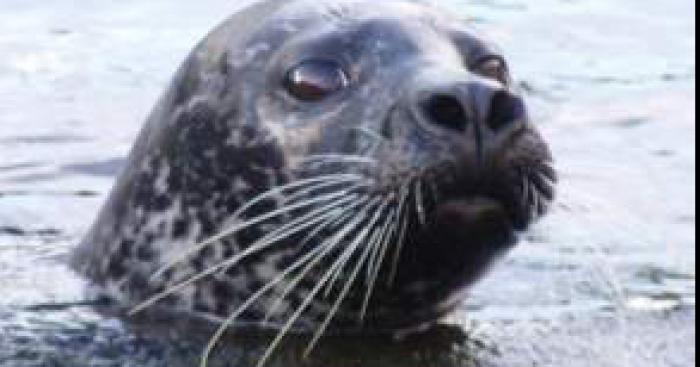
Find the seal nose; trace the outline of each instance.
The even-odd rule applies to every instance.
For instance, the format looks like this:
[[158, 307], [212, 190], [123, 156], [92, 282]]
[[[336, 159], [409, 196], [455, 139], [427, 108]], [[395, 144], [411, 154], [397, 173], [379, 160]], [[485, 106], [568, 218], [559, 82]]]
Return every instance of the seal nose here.
[[430, 122], [438, 126], [460, 132], [464, 132], [468, 124], [468, 115], [461, 101], [456, 96], [447, 94], [436, 94], [429, 98], [424, 105], [425, 114]]
[[509, 91], [503, 90], [499, 90], [494, 93], [491, 99], [486, 119], [486, 125], [493, 130], [497, 131], [506, 126], [512, 123], [522, 120], [525, 115], [525, 105], [521, 97], [515, 95]]
[[426, 122], [444, 129], [462, 133], [466, 130], [471, 123], [483, 125], [495, 132], [523, 118], [525, 114], [524, 103], [521, 98], [496, 83], [479, 80], [428, 93], [423, 100], [421, 108]]

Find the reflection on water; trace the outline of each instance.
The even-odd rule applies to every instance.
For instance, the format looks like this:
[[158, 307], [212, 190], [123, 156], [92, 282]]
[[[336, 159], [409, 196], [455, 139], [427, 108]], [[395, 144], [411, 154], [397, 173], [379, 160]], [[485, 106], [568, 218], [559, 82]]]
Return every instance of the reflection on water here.
[[[544, 366], [695, 366], [695, 4], [686, 0], [537, 0], [433, 0], [454, 9], [502, 45], [537, 118], [556, 153], [563, 180], [559, 202], [553, 214], [524, 239], [524, 243], [472, 293], [463, 310], [450, 324], [460, 325], [467, 335], [446, 327], [398, 344], [374, 338], [329, 338], [309, 361], [299, 360], [307, 338], [291, 339], [271, 366], [393, 367]], [[174, 5], [166, 1], [81, 2], [79, 8], [69, 0], [51, 2], [3, 0], [0, 9], [0, 207], [0, 366], [193, 366], [208, 333], [181, 332], [144, 323], [126, 324], [82, 306], [30, 308], [26, 306], [83, 301], [83, 283], [65, 270], [65, 256], [93, 219], [146, 114], [191, 45], [235, 6], [226, 0], [208, 0]], [[269, 337], [229, 337], [213, 365], [248, 366], [263, 352]]]

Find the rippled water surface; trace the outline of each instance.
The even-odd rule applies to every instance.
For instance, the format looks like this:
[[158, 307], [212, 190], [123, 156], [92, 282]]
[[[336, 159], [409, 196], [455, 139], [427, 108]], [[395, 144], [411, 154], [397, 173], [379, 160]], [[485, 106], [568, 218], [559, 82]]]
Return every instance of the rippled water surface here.
[[[455, 10], [502, 45], [531, 104], [531, 109], [554, 148], [563, 177], [561, 197], [553, 215], [540, 224], [494, 273], [474, 289], [462, 312], [453, 321], [470, 335], [466, 340], [458, 329], [447, 328], [396, 345], [382, 340], [329, 339], [309, 361], [298, 358], [303, 341], [292, 340], [274, 360], [272, 366], [381, 367], [553, 366], [686, 367], [695, 366], [695, 3], [690, 0], [453, 0], [442, 4]], [[66, 269], [65, 257], [91, 223], [147, 113], [184, 56], [201, 36], [240, 5], [222, 0], [181, 1], [3, 0], [0, 4], [0, 284], [0, 366], [194, 366], [206, 336], [177, 337], [196, 334], [183, 325], [180, 333], [168, 326], [129, 324], [98, 314], [89, 306], [54, 307], [50, 305], [83, 301], [83, 283]], [[233, 336], [213, 365], [250, 367], [269, 339]]]

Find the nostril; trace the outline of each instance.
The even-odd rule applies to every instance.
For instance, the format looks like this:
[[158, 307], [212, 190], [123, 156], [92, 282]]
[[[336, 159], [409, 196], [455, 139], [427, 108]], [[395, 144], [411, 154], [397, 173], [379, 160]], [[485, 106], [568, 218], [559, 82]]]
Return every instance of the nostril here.
[[424, 108], [427, 116], [431, 123], [435, 124], [441, 127], [461, 132], [465, 132], [468, 122], [467, 114], [461, 102], [456, 97], [448, 95], [437, 95], [430, 98], [426, 103]]
[[525, 114], [525, 109], [523, 101], [518, 97], [506, 91], [499, 91], [493, 96], [487, 119], [487, 123], [490, 128], [494, 130], [499, 130], [508, 125], [523, 118]]

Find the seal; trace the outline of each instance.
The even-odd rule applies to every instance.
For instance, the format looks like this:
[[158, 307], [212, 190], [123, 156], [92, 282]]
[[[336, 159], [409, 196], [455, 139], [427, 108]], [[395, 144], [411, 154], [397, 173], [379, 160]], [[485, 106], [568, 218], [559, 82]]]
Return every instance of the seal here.
[[302, 1], [266, 0], [242, 10], [212, 32], [192, 52], [147, 121], [100, 216], [73, 256], [73, 267], [126, 310], [137, 312], [182, 312], [222, 324], [221, 330], [237, 324], [280, 331], [270, 351], [290, 332], [314, 333], [310, 349], [328, 332], [395, 332], [425, 327], [456, 309], [468, 289], [516, 242], [519, 235], [546, 212], [554, 198], [557, 178], [549, 148], [527, 115], [524, 100], [516, 93], [504, 55], [465, 24], [427, 5], [405, 0], [372, 1], [356, 0]]

